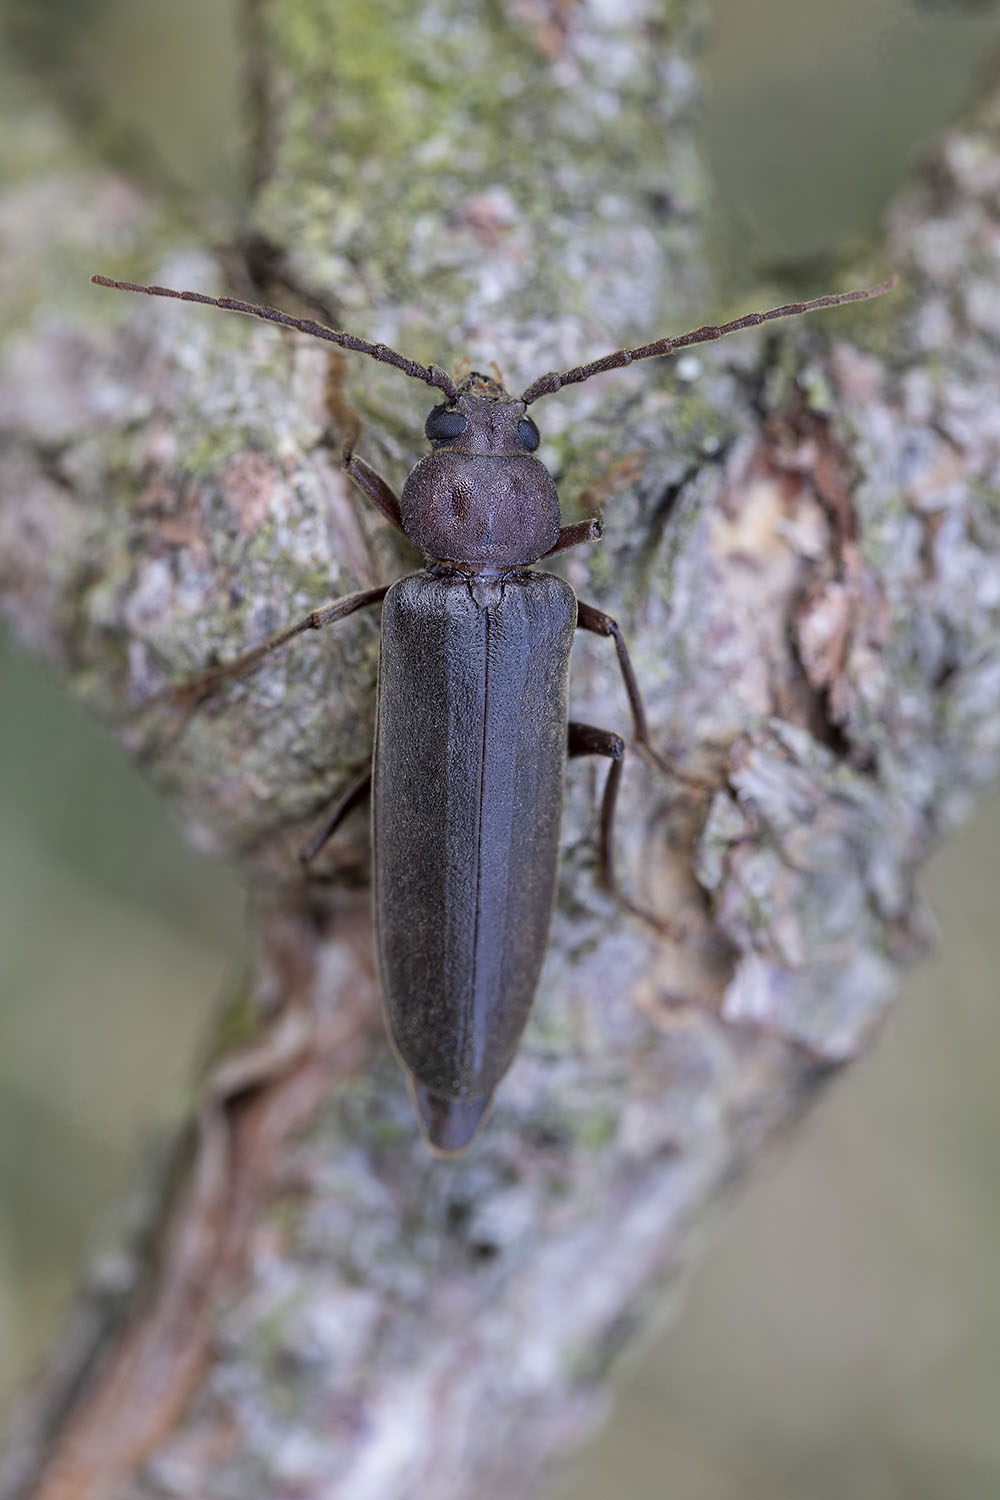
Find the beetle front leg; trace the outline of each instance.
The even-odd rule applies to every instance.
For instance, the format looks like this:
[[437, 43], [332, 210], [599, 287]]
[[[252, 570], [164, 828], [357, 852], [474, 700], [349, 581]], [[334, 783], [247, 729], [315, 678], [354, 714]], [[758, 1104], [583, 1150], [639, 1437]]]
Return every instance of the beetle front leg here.
[[561, 528], [555, 543], [543, 557], [548, 558], [571, 547], [597, 540], [601, 537], [603, 530], [603, 521], [598, 514], [585, 521], [568, 525]]
[[345, 450], [343, 456], [343, 467], [357, 486], [377, 507], [396, 529], [405, 535], [406, 531], [402, 521], [399, 500], [387, 482], [369, 465], [349, 450]]
[[579, 599], [578, 606], [577, 628], [613, 639], [620, 669], [632, 714], [634, 738], [653, 762], [664, 774], [674, 777], [697, 791], [707, 793], [716, 789], [711, 783], [684, 771], [673, 761], [656, 750], [650, 740], [646, 715], [638, 683], [620, 627], [613, 617]]
[[602, 505], [618, 491], [637, 480], [642, 470], [636, 455], [629, 455], [610, 466], [602, 478], [581, 492], [577, 498], [577, 505], [589, 513], [589, 520], [562, 527], [555, 544], [544, 556], [549, 557], [570, 547], [600, 539], [603, 532]]

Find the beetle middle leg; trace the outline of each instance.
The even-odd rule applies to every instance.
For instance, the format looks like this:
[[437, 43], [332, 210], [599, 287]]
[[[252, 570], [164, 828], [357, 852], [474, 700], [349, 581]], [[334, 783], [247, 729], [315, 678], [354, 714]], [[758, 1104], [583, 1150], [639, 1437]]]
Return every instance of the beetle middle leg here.
[[[250, 673], [271, 654], [296, 636], [308, 630], [319, 629], [364, 608], [381, 603], [391, 584], [345, 596], [311, 612], [300, 621], [275, 633], [256, 646], [231, 661], [209, 669], [148, 699], [148, 704], [172, 701], [195, 705], [226, 681]], [[348, 446], [343, 453], [343, 465], [351, 480], [397, 529], [405, 534], [398, 499], [389, 485], [367, 463], [355, 456]]]
[[392, 585], [386, 585], [345, 596], [311, 612], [300, 621], [275, 633], [240, 656], [163, 690], [142, 704], [143, 708], [162, 702], [188, 703], [194, 706], [228, 680], [253, 672], [268, 656], [298, 635], [308, 630], [319, 629], [359, 610], [381, 602]]
[[620, 669], [632, 713], [634, 740], [664, 774], [675, 778], [694, 790], [705, 793], [716, 790], [713, 784], [682, 770], [671, 759], [655, 749], [650, 740], [646, 713], [638, 683], [620, 627], [613, 617], [579, 599], [578, 606], [577, 628], [613, 639]]

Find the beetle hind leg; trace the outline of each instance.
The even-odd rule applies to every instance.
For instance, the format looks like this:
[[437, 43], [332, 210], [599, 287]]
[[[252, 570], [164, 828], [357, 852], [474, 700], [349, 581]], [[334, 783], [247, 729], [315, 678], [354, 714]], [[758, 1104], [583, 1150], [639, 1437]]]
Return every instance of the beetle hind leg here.
[[626, 742], [616, 733], [572, 720], [568, 727], [568, 754], [571, 758], [586, 755], [600, 755], [612, 760], [602, 797], [599, 826], [599, 883], [621, 908], [653, 928], [659, 936], [682, 941], [688, 936], [687, 932], [637, 905], [626, 893], [617, 879], [614, 855], [614, 823], [618, 794], [625, 762]]
[[613, 640], [621, 674], [632, 714], [634, 741], [661, 772], [681, 782], [696, 792], [707, 794], [717, 790], [715, 785], [682, 769], [672, 760], [654, 747], [650, 738], [645, 708], [631, 659], [620, 627], [613, 617], [582, 600], [578, 600], [578, 628]]
[[603, 888], [623, 900], [622, 894], [616, 880], [614, 865], [613, 832], [614, 817], [626, 750], [624, 739], [613, 732], [571, 720], [568, 727], [568, 754], [571, 758], [587, 755], [600, 755], [612, 760], [602, 798], [599, 831], [599, 856], [600, 882]]
[[370, 793], [372, 781], [372, 772], [370, 767], [350, 785], [334, 804], [324, 820], [299, 856], [300, 862], [307, 867], [318, 855], [344, 820]]

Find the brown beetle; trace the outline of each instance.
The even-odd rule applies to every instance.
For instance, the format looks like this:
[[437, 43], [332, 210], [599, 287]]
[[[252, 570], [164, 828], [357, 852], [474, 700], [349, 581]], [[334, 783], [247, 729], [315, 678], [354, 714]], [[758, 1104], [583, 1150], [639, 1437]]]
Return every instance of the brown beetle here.
[[576, 628], [613, 638], [631, 710], [634, 741], [665, 769], [649, 740], [643, 704], [624, 640], [614, 618], [579, 600], [564, 579], [532, 568], [536, 562], [601, 534], [597, 520], [562, 527], [555, 483], [534, 453], [541, 439], [527, 408], [533, 401], [597, 374], [777, 319], [878, 296], [893, 288], [895, 277], [872, 287], [785, 305], [615, 353], [567, 371], [540, 376], [515, 398], [494, 378], [473, 373], [459, 385], [438, 367], [421, 365], [383, 345], [243, 301], [93, 277], [97, 285], [223, 307], [302, 331], [398, 368], [443, 393], [424, 425], [433, 451], [411, 470], [398, 500], [388, 484], [351, 452], [344, 464], [355, 483], [426, 556], [425, 568], [390, 585], [355, 594], [323, 607], [231, 662], [182, 685], [198, 698], [228, 677], [246, 672], [294, 636], [381, 602], [382, 626], [373, 768], [345, 793], [305, 853], [312, 858], [351, 809], [372, 791], [375, 918], [380, 975], [390, 1035], [409, 1078], [426, 1137], [439, 1152], [467, 1148], [516, 1052], [530, 1011], [546, 949], [555, 890], [566, 755], [596, 754], [611, 759], [601, 812], [601, 863], [604, 881], [612, 885], [612, 823], [626, 745], [617, 733], [569, 720], [569, 657]]

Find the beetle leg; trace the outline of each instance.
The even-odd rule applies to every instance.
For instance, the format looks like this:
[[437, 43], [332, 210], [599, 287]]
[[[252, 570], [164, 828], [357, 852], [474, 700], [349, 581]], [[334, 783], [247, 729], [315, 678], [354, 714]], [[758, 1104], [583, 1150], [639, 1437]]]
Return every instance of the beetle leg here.
[[600, 509], [603, 503], [625, 487], [635, 482], [641, 476], [641, 466], [638, 455], [630, 454], [611, 465], [602, 478], [582, 491], [577, 498], [577, 505], [588, 513], [590, 520], [562, 527], [555, 544], [544, 556], [548, 557], [576, 545], [599, 539], [603, 532], [603, 520]]
[[196, 704], [209, 695], [225, 681], [252, 672], [271, 654], [296, 636], [308, 630], [319, 629], [364, 608], [382, 602], [391, 584], [346, 596], [311, 612], [305, 618], [278, 632], [231, 661], [209, 669], [181, 683], [168, 687], [142, 704], [142, 709], [161, 702], [173, 702]]
[[590, 520], [562, 527], [555, 544], [544, 556], [548, 557], [576, 545], [599, 539], [603, 533], [602, 504], [617, 492], [636, 481], [640, 477], [641, 471], [638, 455], [632, 454], [612, 464], [601, 479], [581, 492], [577, 498], [577, 505], [588, 513]]
[[615, 899], [619, 906], [652, 928], [659, 936], [682, 942], [691, 935], [686, 927], [666, 921], [638, 905], [625, 893], [616, 876], [614, 857], [614, 821], [618, 794], [625, 761], [626, 746], [622, 737], [613, 732], [571, 720], [568, 726], [568, 755], [572, 757], [592, 754], [604, 756], [612, 760], [602, 798], [599, 829], [599, 884]]
[[370, 793], [373, 772], [369, 768], [341, 795], [300, 855], [301, 864], [307, 865], [316, 857], [343, 821]]
[[345, 450], [343, 457], [343, 464], [347, 473], [357, 486], [378, 508], [394, 527], [405, 535], [406, 531], [402, 521], [398, 498], [385, 480], [369, 465], [349, 450]]
[[602, 886], [630, 906], [617, 885], [614, 869], [613, 830], [614, 816], [626, 749], [624, 739], [613, 732], [571, 720], [568, 726], [568, 756], [573, 757], [587, 755], [602, 755], [612, 760], [604, 790], [601, 807], [599, 838], [600, 877]]
[[599, 539], [603, 530], [603, 522], [598, 514], [585, 521], [561, 527], [555, 544], [543, 556], [547, 558], [574, 546]]
[[617, 622], [612, 616], [578, 599], [577, 628], [613, 639], [620, 669], [632, 713], [634, 738], [653, 762], [663, 773], [679, 780], [700, 793], [717, 790], [713, 784], [682, 770], [675, 762], [655, 749], [650, 740], [646, 715], [639, 687], [627, 648]]

